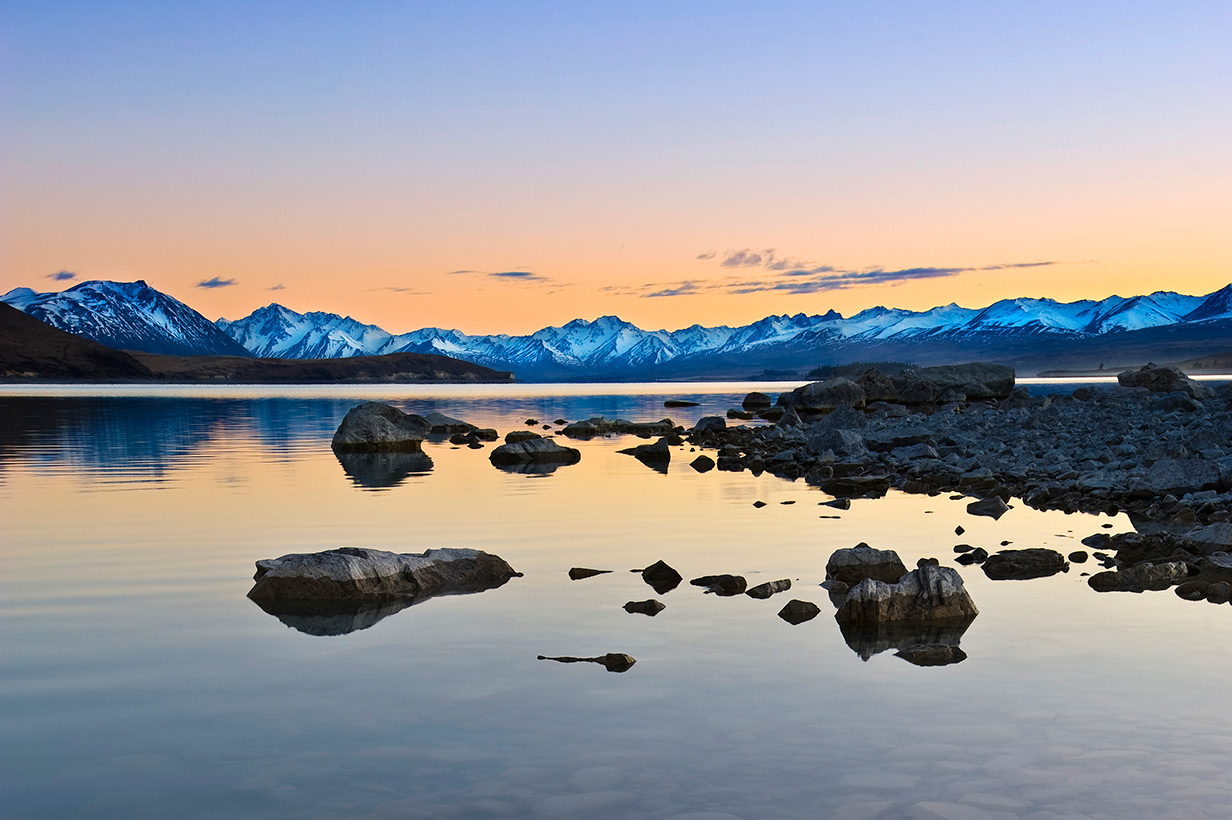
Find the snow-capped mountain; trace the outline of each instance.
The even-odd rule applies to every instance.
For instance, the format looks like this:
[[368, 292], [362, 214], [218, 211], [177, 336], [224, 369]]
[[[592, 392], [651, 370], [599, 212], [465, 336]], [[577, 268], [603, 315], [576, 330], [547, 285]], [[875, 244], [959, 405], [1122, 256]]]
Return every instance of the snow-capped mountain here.
[[91, 339], [112, 348], [176, 355], [215, 355], [252, 356], [249, 351], [192, 308], [150, 287], [143, 281], [127, 283], [104, 281], [87, 281], [61, 292], [40, 293], [28, 288], [15, 288], [0, 298], [3, 301], [56, 328]]
[[525, 379], [566, 378], [633, 378], [640, 374], [684, 374], [703, 371], [719, 362], [747, 363], [747, 367], [853, 360], [880, 354], [922, 358], [931, 350], [960, 351], [968, 349], [992, 356], [999, 350], [1028, 349], [1035, 342], [1061, 343], [1232, 318], [1232, 285], [1207, 296], [1190, 296], [1168, 292], [1065, 303], [1045, 298], [1006, 299], [981, 309], [948, 304], [921, 312], [877, 306], [845, 318], [833, 310], [821, 315], [775, 315], [741, 327], [693, 325], [679, 330], [643, 330], [614, 316], [575, 320], [526, 335], [468, 335], [452, 329], [426, 328], [398, 335], [330, 313], [300, 314], [274, 303], [236, 321], [219, 320], [218, 325], [256, 354], [294, 357], [373, 355], [396, 352], [436, 353], [513, 371]]

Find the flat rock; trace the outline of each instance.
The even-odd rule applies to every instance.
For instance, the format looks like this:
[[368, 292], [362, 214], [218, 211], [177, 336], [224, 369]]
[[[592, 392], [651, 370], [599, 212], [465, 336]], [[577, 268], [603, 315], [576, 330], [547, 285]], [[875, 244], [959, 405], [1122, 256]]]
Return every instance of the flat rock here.
[[982, 566], [984, 572], [991, 580], [1024, 580], [1051, 576], [1068, 570], [1068, 564], [1062, 553], [1046, 548], [1026, 548], [1028, 549], [1002, 550], [987, 557]]
[[540, 660], [548, 660], [563, 663], [594, 663], [603, 666], [609, 672], [623, 673], [633, 666], [637, 662], [632, 656], [622, 653], [608, 653], [602, 656], [588, 657], [562, 656], [536, 656]]
[[630, 614], [643, 614], [653, 617], [666, 608], [664, 604], [654, 599], [649, 599], [642, 601], [629, 601], [623, 605], [623, 609]]
[[923, 667], [948, 665], [958, 663], [966, 659], [967, 655], [959, 646], [947, 644], [918, 644], [898, 650], [895, 655], [917, 666]]
[[573, 464], [580, 461], [580, 450], [559, 445], [551, 438], [539, 437], [503, 444], [493, 449], [489, 455], [489, 459], [494, 465], [517, 464]]
[[1190, 564], [1180, 561], [1166, 561], [1158, 563], [1146, 562], [1117, 570], [1097, 573], [1088, 577], [1088, 586], [1099, 592], [1117, 591], [1140, 592], [1148, 590], [1162, 590], [1188, 579], [1190, 575]]
[[575, 567], [568, 570], [568, 575], [571, 580], [579, 580], [588, 578], [603, 574], [608, 574], [612, 570], [603, 570], [587, 568]]
[[746, 590], [746, 594], [751, 597], [761, 599], [766, 599], [779, 592], [791, 589], [791, 583], [790, 579], [782, 579], [775, 581], [767, 582], [757, 585]]

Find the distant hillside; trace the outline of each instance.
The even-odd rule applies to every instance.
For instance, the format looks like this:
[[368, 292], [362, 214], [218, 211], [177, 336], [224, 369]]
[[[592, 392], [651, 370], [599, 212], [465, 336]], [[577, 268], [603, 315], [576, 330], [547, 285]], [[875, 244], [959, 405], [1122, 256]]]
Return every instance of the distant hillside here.
[[153, 373], [129, 354], [109, 348], [96, 342], [59, 330], [4, 303], [0, 303], [0, 379], [62, 379], [127, 380], [153, 378]]
[[513, 381], [513, 373], [494, 370], [444, 356], [407, 353], [339, 359], [260, 359], [220, 356], [170, 356], [134, 352], [134, 357], [158, 379], [171, 382], [267, 383], [276, 384], [339, 383], [392, 383], [465, 382], [488, 383]]

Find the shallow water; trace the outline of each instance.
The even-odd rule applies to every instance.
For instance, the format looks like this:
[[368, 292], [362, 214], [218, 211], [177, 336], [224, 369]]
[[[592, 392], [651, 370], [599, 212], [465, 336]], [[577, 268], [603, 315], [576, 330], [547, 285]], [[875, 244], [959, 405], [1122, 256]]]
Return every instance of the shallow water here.
[[[1128, 519], [1036, 512], [1019, 504], [998, 521], [968, 516], [962, 501], [895, 494], [832, 511], [819, 490], [769, 476], [691, 471], [687, 446], [664, 476], [615, 451], [639, 442], [627, 437], [576, 443], [583, 460], [545, 476], [495, 470], [484, 451], [427, 443], [433, 468], [395, 463], [341, 464], [327, 444], [341, 416], [360, 399], [383, 398], [413, 412], [436, 409], [500, 431], [598, 414], [686, 423], [723, 411], [760, 384], [319, 388], [4, 388], [0, 400], [0, 811], [5, 818], [829, 817], [1212, 818], [1230, 815], [1232, 734], [1227, 706], [1232, 607], [1184, 602], [1171, 593], [1094, 594], [1075, 565], [1068, 574], [1028, 582], [989, 582], [977, 568], [959, 568], [981, 612], [960, 640], [969, 658], [958, 665], [924, 668], [843, 640], [821, 582], [830, 552], [859, 542], [952, 564], [954, 544], [1049, 546], [1069, 553], [1086, 534], [1128, 530]], [[320, 636], [296, 631], [247, 600], [254, 560], [343, 544], [411, 552], [445, 545], [499, 553], [524, 575], [497, 590], [429, 600], [346, 635]], [[630, 570], [662, 558], [685, 574], [742, 573], [753, 583], [791, 577], [793, 589], [768, 600], [717, 598], [688, 585], [658, 596]], [[638, 663], [621, 675], [592, 664], [538, 662], [536, 655], [597, 655], [628, 652]], [[823, 615], [793, 628], [774, 615], [791, 597], [817, 602]], [[621, 604], [656, 597], [667, 606], [656, 618], [625, 613]], [[611, 574], [570, 582], [573, 565], [612, 569]], [[664, 410], [668, 397], [697, 399], [698, 408]]]

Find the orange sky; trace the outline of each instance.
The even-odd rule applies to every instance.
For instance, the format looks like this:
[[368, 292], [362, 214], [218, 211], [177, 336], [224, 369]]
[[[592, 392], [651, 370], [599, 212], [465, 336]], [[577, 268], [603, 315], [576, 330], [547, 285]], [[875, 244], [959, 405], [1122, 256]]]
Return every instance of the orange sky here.
[[[56, 290], [86, 279], [144, 280], [212, 317], [236, 318], [274, 300], [294, 309], [337, 312], [399, 332], [433, 324], [473, 332], [525, 332], [574, 318], [616, 314], [645, 328], [747, 323], [772, 313], [855, 311], [877, 304], [919, 309], [954, 301], [971, 307], [1022, 294], [1068, 300], [1169, 290], [1204, 294], [1232, 282], [1231, 58], [1218, 32], [1229, 15], [1219, 7], [1107, 17], [1065, 8], [1024, 10], [915, 10], [888, 27], [880, 14], [830, 5], [787, 7], [752, 19], [735, 4], [672, 10], [555, 14], [534, 3], [517, 15], [492, 4], [481, 13], [385, 9], [351, 19], [314, 5], [290, 32], [277, 17], [234, 8], [222, 16], [121, 4], [68, 17], [35, 8], [8, 13], [3, 95], [13, 115], [2, 136], [0, 286]], [[48, 279], [64, 269], [77, 280]]]

